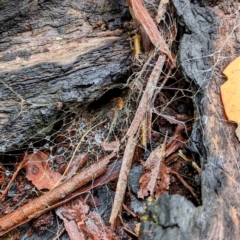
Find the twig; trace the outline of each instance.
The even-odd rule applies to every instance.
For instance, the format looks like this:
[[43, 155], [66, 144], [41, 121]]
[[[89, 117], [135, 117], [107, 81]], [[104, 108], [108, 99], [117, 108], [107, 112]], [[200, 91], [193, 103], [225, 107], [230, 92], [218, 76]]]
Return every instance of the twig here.
[[197, 196], [194, 191], [185, 181], [177, 172], [170, 170], [170, 173], [174, 174], [182, 183], [191, 193], [194, 197], [198, 200]]
[[159, 79], [160, 73], [161, 75], [162, 70], [166, 57], [161, 55], [160, 55], [150, 76], [147, 85], [140, 102], [134, 118], [129, 129], [127, 133], [127, 136], [131, 136], [133, 137], [136, 133], [139, 127], [139, 126], [143, 119], [146, 113], [149, 108], [149, 105], [150, 103], [154, 92]]
[[198, 170], [197, 171], [200, 175], [202, 172], [201, 168], [199, 168], [197, 164], [193, 159], [189, 159], [186, 155], [183, 154], [182, 150], [179, 150], [178, 153], [179, 156], [186, 161], [191, 163], [192, 167], [196, 169], [194, 170]]
[[[94, 188], [99, 187], [109, 182], [118, 178], [120, 170], [120, 168], [117, 164], [117, 167], [116, 164], [112, 164], [112, 165], [108, 167], [105, 173], [96, 179], [92, 182], [82, 187], [76, 191], [62, 200], [57, 202], [54, 204], [48, 207], [47, 211], [53, 210], [54, 209], [62, 205], [87, 192]], [[44, 214], [46, 211], [45, 209], [41, 211], [40, 210], [39, 215], [40, 215]]]
[[24, 155], [24, 157], [22, 161], [21, 161], [17, 169], [14, 173], [10, 181], [0, 197], [0, 201], [2, 200], [7, 193], [9, 189], [11, 186], [11, 185], [16, 178], [18, 173], [26, 162], [27, 162], [27, 156], [28, 156], [26, 152]]
[[139, 131], [136, 137], [130, 137], [128, 140], [124, 153], [121, 170], [120, 173], [115, 196], [111, 214], [109, 222], [112, 224], [113, 227], [116, 218], [121, 207], [123, 201], [124, 195], [126, 189], [128, 176], [132, 162], [132, 160], [135, 149], [137, 142]]
[[36, 199], [35, 199], [22, 207], [4, 217], [0, 219], [0, 236], [1, 236], [11, 229], [35, 218], [48, 211], [50, 206], [57, 202], [70, 193], [74, 191], [89, 182], [93, 179], [99, 176], [106, 171], [106, 166], [111, 158], [115, 156], [115, 153], [111, 153], [111, 154], [104, 158], [98, 162], [85, 169], [81, 172], [72, 177], [72, 178]]
[[52, 240], [60, 240], [58, 239], [62, 236], [66, 229], [65, 228], [64, 226], [60, 231]]
[[170, 76], [173, 69], [173, 65], [172, 68], [171, 66], [166, 76], [158, 89], [154, 94], [154, 96], [152, 102], [153, 104], [155, 101], [156, 97], [161, 91], [163, 87], [164, 87], [168, 80]]
[[120, 173], [115, 196], [112, 210], [109, 222], [110, 222], [113, 228], [115, 220], [119, 212], [123, 202], [124, 194], [126, 189], [128, 176], [132, 162], [134, 151], [136, 146], [139, 133], [139, 129], [142, 121], [145, 115], [149, 108], [153, 94], [160, 76], [166, 57], [161, 55], [160, 55], [150, 76], [145, 90], [143, 94], [135, 115], [130, 127], [126, 135], [129, 136], [124, 154]]
[[57, 182], [54, 186], [53, 188], [57, 187], [58, 185], [62, 180], [67, 173], [75, 156], [75, 155], [81, 144], [86, 135], [96, 127], [100, 125], [105, 122], [107, 121], [105, 120], [103, 121], [99, 123], [98, 123], [85, 132], [81, 138], [75, 149], [69, 162], [67, 167], [62, 176]]
[[169, 0], [161, 0], [159, 4], [159, 6], [157, 12], [156, 21], [158, 24], [161, 20], [163, 16], [166, 12], [167, 5], [169, 4]]
[[133, 19], [136, 19], [141, 23], [154, 46], [163, 53], [166, 54], [171, 61], [173, 66], [175, 67], [176, 65], [175, 58], [174, 60], [173, 55], [169, 49], [169, 48], [164, 39], [158, 30], [156, 25], [153, 20], [150, 16], [148, 12], [145, 8], [142, 3], [142, 0], [129, 0], [129, 9]]
[[122, 228], [126, 233], [132, 237], [132, 239], [138, 239], [138, 235], [127, 228], [123, 226]]
[[138, 217], [137, 214], [136, 214], [131, 210], [124, 204], [122, 204], [122, 205], [125, 210], [126, 211], [131, 214], [134, 218], [137, 218]]

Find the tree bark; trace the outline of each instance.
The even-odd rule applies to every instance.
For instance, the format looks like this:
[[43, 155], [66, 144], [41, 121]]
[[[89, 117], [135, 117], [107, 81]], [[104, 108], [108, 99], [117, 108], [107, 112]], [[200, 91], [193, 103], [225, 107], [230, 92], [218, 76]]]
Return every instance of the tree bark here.
[[186, 78], [194, 87], [193, 97], [196, 110], [196, 120], [191, 138], [191, 149], [200, 155], [202, 166], [202, 203], [201, 207], [196, 207], [186, 199], [178, 195], [170, 196], [166, 193], [157, 201], [150, 204], [146, 213], [147, 220], [142, 221], [141, 239], [179, 239], [183, 240], [204, 239], [240, 239], [240, 230], [239, 226], [240, 218], [239, 178], [240, 180], [239, 161], [240, 144], [235, 134], [236, 124], [226, 121], [220, 97], [219, 88], [226, 80], [222, 73], [224, 69], [239, 53], [239, 3], [233, 0], [225, 1], [209, 1], [171, 0], [175, 6], [181, 22], [185, 24], [188, 31], [183, 37], [181, 41], [178, 63], [181, 67]]
[[0, 0], [0, 132], [0, 152], [4, 152], [21, 147], [28, 141], [43, 137], [48, 134], [61, 114], [61, 110], [78, 106], [82, 106], [100, 97], [108, 88], [125, 82], [129, 73], [131, 63], [129, 42], [123, 30], [123, 21], [129, 17], [128, 9], [123, 0], [114, 1], [108, 0], [95, 1], [91, 0], [86, 1], [80, 0], [51, 0], [47, 1], [39, 0], [26, 1], [14, 0]]

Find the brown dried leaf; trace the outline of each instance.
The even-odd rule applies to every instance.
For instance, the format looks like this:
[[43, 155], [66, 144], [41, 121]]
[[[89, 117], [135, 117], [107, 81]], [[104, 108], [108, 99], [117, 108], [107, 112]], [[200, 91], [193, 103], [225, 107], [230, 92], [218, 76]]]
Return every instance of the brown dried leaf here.
[[31, 181], [38, 190], [46, 189], [50, 190], [56, 183], [60, 178], [62, 176], [57, 172], [55, 172], [50, 169], [48, 163], [48, 156], [42, 152], [39, 151], [39, 152], [31, 154], [28, 154], [27, 158], [28, 160], [27, 164], [25, 165], [26, 175], [27, 179]]
[[76, 221], [74, 219], [70, 220], [63, 216], [63, 211], [67, 210], [64, 208], [66, 207], [60, 207], [55, 211], [58, 216], [63, 220], [64, 224], [65, 227], [70, 239], [73, 240], [84, 240], [85, 238], [82, 232], [80, 231], [79, 230]]
[[[110, 227], [106, 226], [104, 226], [104, 222], [103, 221], [97, 212], [90, 212], [89, 216], [88, 214], [85, 223], [84, 231], [85, 231], [87, 235], [92, 236], [90, 237], [94, 240], [120, 240], [120, 237], [116, 235]], [[83, 228], [83, 226], [80, 227]]]
[[163, 161], [160, 165], [160, 170], [158, 175], [157, 182], [154, 189], [155, 195], [155, 196], [157, 199], [168, 189], [169, 189], [170, 180], [170, 176], [169, 175], [170, 171], [168, 167], [166, 166], [164, 162]]
[[164, 163], [165, 151], [165, 141], [161, 146], [157, 147], [150, 155], [145, 163], [144, 168], [145, 172], [140, 179], [139, 184], [140, 182], [140, 188], [138, 192], [138, 196], [139, 198], [143, 198], [149, 195], [149, 194], [153, 197], [159, 198], [168, 188], [170, 183], [169, 170]]

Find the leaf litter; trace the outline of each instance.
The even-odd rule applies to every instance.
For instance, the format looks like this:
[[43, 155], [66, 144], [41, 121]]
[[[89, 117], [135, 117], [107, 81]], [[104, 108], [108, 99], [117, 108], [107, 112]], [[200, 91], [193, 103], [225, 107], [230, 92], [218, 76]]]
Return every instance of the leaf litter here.
[[[191, 127], [194, 119], [190, 92], [183, 90], [188, 88], [187, 83], [181, 78], [175, 78], [180, 74], [175, 68], [175, 56], [177, 49], [172, 48], [170, 42], [178, 41], [176, 30], [177, 21], [173, 18], [168, 24], [171, 32], [166, 34], [168, 40], [162, 36], [159, 27], [164, 30], [164, 25], [160, 18], [170, 6], [168, 1], [163, 1], [163, 9], [159, 8], [157, 18], [158, 26], [153, 20], [140, 0], [130, 2], [129, 8], [135, 22], [141, 23], [155, 48], [148, 55], [143, 53], [139, 54], [144, 63], [133, 59], [132, 70], [138, 75], [127, 83], [119, 98], [115, 96], [106, 103], [97, 104], [88, 106], [84, 111], [77, 110], [83, 115], [76, 115], [83, 118], [79, 129], [82, 133], [82, 137], [72, 144], [69, 140], [76, 135], [76, 126], [74, 122], [65, 125], [65, 130], [69, 135], [62, 135], [57, 132], [53, 134], [54, 143], [57, 145], [55, 158], [46, 151], [28, 152], [23, 155], [18, 166], [13, 175], [7, 175], [6, 168], [0, 167], [0, 178], [2, 207], [0, 209], [0, 235], [4, 235], [9, 231], [33, 219], [35, 223], [35, 229], [42, 231], [52, 224], [52, 209], [65, 225], [61, 232], [67, 231], [70, 239], [120, 239], [125, 238], [136, 239], [139, 233], [141, 213], [136, 211], [135, 205], [145, 203], [147, 197], [158, 198], [167, 191], [171, 194], [181, 194], [190, 200], [196, 205], [200, 204], [200, 184], [194, 180], [202, 170], [191, 165], [193, 161], [199, 167], [199, 160], [196, 154], [192, 153], [187, 145], [191, 131]], [[112, 208], [106, 222], [96, 209], [101, 204], [96, 193], [104, 184], [115, 197], [111, 200]], [[143, 171], [138, 174], [139, 188], [137, 194], [133, 191], [128, 177], [130, 169], [139, 165], [143, 165]], [[29, 200], [22, 201], [14, 212], [14, 203], [26, 194]], [[10, 191], [13, 186], [17, 186], [12, 198]], [[63, 155], [60, 149], [66, 149]], [[31, 190], [36, 188], [35, 193]], [[195, 159], [190, 161], [185, 159]], [[180, 150], [181, 154], [176, 153]]]

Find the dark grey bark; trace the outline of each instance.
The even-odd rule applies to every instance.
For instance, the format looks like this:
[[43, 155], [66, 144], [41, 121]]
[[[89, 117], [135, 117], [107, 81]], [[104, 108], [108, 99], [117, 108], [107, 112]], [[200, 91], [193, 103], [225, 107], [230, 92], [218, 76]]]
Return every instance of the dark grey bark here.
[[122, 1], [103, 0], [99, 1], [67, 0], [51, 0], [47, 1], [39, 0], [26, 1], [14, 0], [0, 0], [0, 133], [0, 153], [18, 148], [27, 141], [42, 137], [49, 133], [54, 123], [59, 116], [59, 108], [80, 106], [88, 103], [98, 98], [105, 92], [107, 88], [125, 82], [129, 73], [130, 65], [130, 49], [129, 42], [122, 28], [123, 22], [129, 17], [127, 5]]
[[240, 145], [234, 133], [236, 125], [226, 121], [220, 97], [219, 87], [225, 80], [222, 71], [239, 53], [240, 46], [239, 41], [239, 3], [233, 0], [225, 1], [206, 1], [172, 0], [180, 19], [186, 25], [188, 32], [182, 37], [179, 58], [179, 63], [187, 80], [192, 82], [194, 91], [193, 97], [197, 114], [192, 135], [191, 148], [200, 155], [202, 166], [202, 206], [196, 207], [183, 197], [176, 195], [170, 196], [166, 194], [149, 206], [142, 224], [141, 239], [162, 239], [166, 240], [173, 239], [185, 240], [202, 239], [240, 239], [240, 230], [239, 226], [240, 214], [239, 179], [240, 179], [239, 160]]

